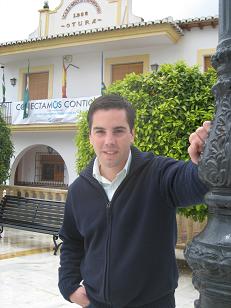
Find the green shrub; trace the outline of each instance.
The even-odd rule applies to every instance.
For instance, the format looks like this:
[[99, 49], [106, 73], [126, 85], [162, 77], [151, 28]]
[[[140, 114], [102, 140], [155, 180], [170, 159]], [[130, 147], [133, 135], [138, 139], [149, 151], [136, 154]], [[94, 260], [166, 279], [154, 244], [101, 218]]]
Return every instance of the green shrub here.
[[0, 185], [2, 185], [7, 180], [9, 176], [10, 160], [13, 155], [13, 146], [10, 137], [10, 130], [3, 119], [1, 113], [0, 114]]
[[76, 140], [77, 151], [76, 155], [77, 159], [76, 158], [77, 166], [77, 172], [79, 173], [83, 170], [93, 157], [94, 155], [94, 151], [89, 141], [89, 133], [87, 119], [87, 112], [81, 112], [78, 117], [77, 122], [78, 127], [77, 131]]
[[[116, 93], [122, 95], [133, 104], [137, 112], [137, 117], [135, 129], [136, 133], [135, 145], [142, 151], [152, 151], [157, 155], [162, 155], [185, 160], [190, 159], [187, 152], [189, 135], [206, 120], [212, 120], [214, 113], [214, 98], [211, 89], [216, 81], [216, 74], [215, 70], [211, 69], [206, 73], [202, 73], [197, 66], [189, 67], [183, 62], [179, 62], [175, 64], [165, 64], [161, 66], [157, 72], [153, 72], [137, 75], [133, 73], [128, 75], [122, 80], [116, 82], [109, 86], [105, 93]], [[77, 140], [78, 155], [77, 166], [78, 172], [85, 166], [94, 153], [89, 144], [87, 126], [85, 123], [86, 117], [84, 114], [78, 123], [79, 129]], [[202, 221], [207, 213], [207, 209], [205, 205], [200, 205], [185, 209], [179, 209], [179, 213], [197, 220]]]

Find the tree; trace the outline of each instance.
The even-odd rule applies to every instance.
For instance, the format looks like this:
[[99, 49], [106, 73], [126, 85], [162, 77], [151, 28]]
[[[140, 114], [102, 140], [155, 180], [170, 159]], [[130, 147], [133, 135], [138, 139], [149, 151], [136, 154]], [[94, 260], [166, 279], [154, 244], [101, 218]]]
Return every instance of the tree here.
[[[214, 99], [211, 89], [216, 81], [216, 74], [215, 70], [211, 69], [204, 73], [199, 70], [198, 66], [189, 67], [183, 62], [179, 62], [175, 64], [165, 64], [161, 66], [157, 72], [151, 72], [139, 75], [133, 74], [127, 75], [123, 80], [115, 82], [107, 89], [106, 94], [112, 93], [116, 93], [123, 96], [134, 105], [137, 113], [135, 145], [142, 151], [152, 151], [157, 155], [162, 155], [185, 160], [190, 159], [187, 152], [189, 135], [206, 120], [212, 120], [214, 113]], [[78, 122], [79, 131], [77, 137], [78, 158], [77, 163], [77, 168], [79, 172], [92, 157], [93, 152], [88, 141], [88, 134], [86, 122], [86, 115], [82, 114], [80, 122]], [[204, 205], [199, 205], [192, 208], [180, 209], [179, 212], [192, 217], [196, 220], [202, 221], [206, 214], [208, 208]]]
[[11, 134], [10, 129], [5, 122], [0, 112], [0, 185], [2, 185], [8, 179], [9, 175], [10, 164], [10, 160], [13, 155], [13, 146], [10, 137]]

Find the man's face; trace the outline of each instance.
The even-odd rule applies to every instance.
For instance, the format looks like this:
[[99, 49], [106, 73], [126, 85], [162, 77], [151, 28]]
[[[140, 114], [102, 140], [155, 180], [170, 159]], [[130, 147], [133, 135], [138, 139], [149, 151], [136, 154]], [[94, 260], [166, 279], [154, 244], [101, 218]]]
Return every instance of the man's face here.
[[100, 167], [100, 173], [105, 177], [110, 180], [114, 178], [118, 172], [122, 170], [127, 160], [129, 155], [130, 147], [134, 140], [134, 130], [131, 131], [129, 125], [127, 121], [126, 112], [124, 109], [116, 109], [102, 110], [104, 109], [96, 111], [93, 115], [91, 131], [90, 132], [90, 141], [98, 158]]

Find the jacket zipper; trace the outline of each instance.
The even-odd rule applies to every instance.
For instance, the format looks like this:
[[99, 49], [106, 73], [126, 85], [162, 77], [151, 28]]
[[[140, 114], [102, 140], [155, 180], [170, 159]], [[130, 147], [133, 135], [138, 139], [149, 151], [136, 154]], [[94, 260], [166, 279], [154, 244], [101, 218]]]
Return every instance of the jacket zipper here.
[[[108, 308], [112, 308], [112, 305], [109, 298], [109, 280], [110, 282], [109, 275], [109, 271], [110, 251], [111, 234], [112, 222], [112, 203], [121, 189], [121, 184], [123, 184], [128, 181], [128, 179], [132, 176], [128, 175], [123, 181], [117, 189], [114, 194], [111, 201], [109, 201], [105, 191], [101, 185], [97, 182], [97, 187], [99, 188], [100, 186], [100, 189], [107, 200], [106, 209], [107, 229], [106, 248], [106, 262], [105, 266], [104, 283], [104, 298]], [[92, 182], [88, 177], [89, 182], [92, 183]]]
[[111, 202], [109, 201], [106, 206], [106, 211], [107, 225], [107, 229], [106, 248], [106, 262], [105, 269], [104, 288], [104, 292], [105, 300], [110, 308], [111, 306], [111, 304], [109, 298], [109, 269], [110, 255], [110, 251], [111, 233], [112, 214], [111, 211]]
[[[110, 295], [109, 297], [110, 289], [109, 285], [110, 279], [109, 275], [110, 249], [111, 238], [112, 222], [112, 203], [121, 189], [121, 184], [127, 182], [127, 181], [129, 177], [126, 177], [124, 180], [116, 190], [112, 198], [112, 200], [107, 202], [106, 207], [107, 230], [106, 247], [106, 263], [105, 267], [104, 286], [104, 292], [105, 302], [107, 303], [107, 307], [109, 308], [113, 306], [112, 305], [110, 301]], [[104, 193], [105, 194], [106, 194], [103, 188], [101, 187], [103, 189]]]

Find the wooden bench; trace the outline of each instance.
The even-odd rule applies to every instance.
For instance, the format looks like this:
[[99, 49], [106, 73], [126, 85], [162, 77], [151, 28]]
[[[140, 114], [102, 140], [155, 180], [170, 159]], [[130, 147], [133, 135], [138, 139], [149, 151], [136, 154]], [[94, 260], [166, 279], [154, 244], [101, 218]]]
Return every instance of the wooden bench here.
[[0, 238], [4, 226], [7, 227], [19, 229], [41, 233], [53, 235], [54, 249], [54, 254], [56, 255], [58, 249], [62, 242], [58, 244], [57, 243], [59, 236], [59, 230], [61, 226], [63, 218], [64, 212], [64, 208], [65, 204], [64, 202], [49, 200], [37, 199], [5, 195], [0, 204]]

